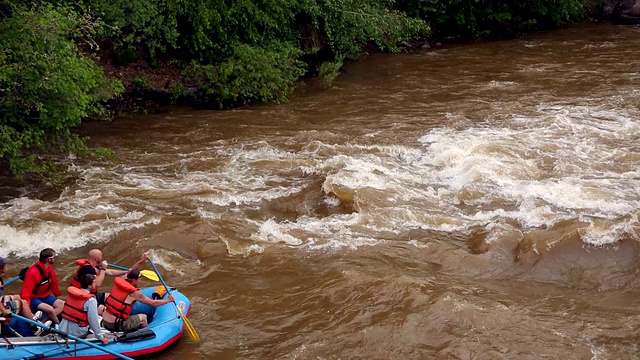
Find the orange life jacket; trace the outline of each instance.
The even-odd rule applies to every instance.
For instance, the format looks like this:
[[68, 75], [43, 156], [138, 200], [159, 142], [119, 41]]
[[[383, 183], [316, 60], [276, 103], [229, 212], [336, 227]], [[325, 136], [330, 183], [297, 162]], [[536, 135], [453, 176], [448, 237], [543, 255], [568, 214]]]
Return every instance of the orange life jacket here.
[[106, 310], [120, 320], [124, 320], [129, 319], [132, 308], [135, 303], [135, 299], [131, 304], [125, 302], [129, 294], [139, 290], [139, 289], [134, 286], [123, 278], [118, 277], [114, 279], [116, 285], [111, 289], [110, 293], [105, 302]]
[[89, 326], [88, 319], [88, 314], [84, 309], [84, 305], [87, 300], [95, 296], [84, 291], [76, 287], [70, 286], [67, 290], [69, 295], [66, 300], [64, 306], [61, 316], [69, 321], [76, 323], [81, 327]]
[[[80, 280], [78, 277], [79, 270], [83, 267], [88, 266], [94, 266], [87, 260], [89, 259], [80, 259], [75, 261], [75, 264], [79, 266], [78, 267], [72, 278], [71, 282], [71, 286], [81, 289], [81, 285]], [[96, 294], [98, 289], [94, 289], [91, 293]], [[98, 270], [96, 270], [97, 274]]]

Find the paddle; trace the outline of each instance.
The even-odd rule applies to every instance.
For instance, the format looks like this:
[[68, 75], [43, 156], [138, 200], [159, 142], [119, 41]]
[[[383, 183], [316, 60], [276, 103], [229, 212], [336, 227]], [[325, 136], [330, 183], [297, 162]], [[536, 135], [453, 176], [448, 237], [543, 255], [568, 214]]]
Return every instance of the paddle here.
[[61, 335], [62, 336], [71, 339], [88, 346], [95, 348], [99, 350], [115, 356], [121, 359], [128, 360], [134, 360], [131, 358], [101, 346], [97, 345], [85, 340], [79, 338], [75, 336], [59, 330], [48, 326], [38, 322], [16, 314], [12, 314], [11, 316], [31, 324]]
[[[174, 300], [173, 302], [179, 314], [185, 325], [188, 334], [192, 341], [196, 342], [200, 342], [200, 337], [191, 323], [183, 313]], [[151, 265], [165, 288], [169, 296], [171, 293], [170, 289], [165, 282], [150, 257], [148, 260]]]
[[[142, 270], [141, 269], [140, 274], [146, 278], [153, 281], [159, 281], [159, 279], [158, 275], [154, 272], [150, 270]], [[109, 267], [112, 267], [116, 269], [123, 270], [129, 270], [129, 268], [113, 264], [109, 264]]]
[[3, 288], [16, 281], [19, 280], [19, 276], [15, 276], [17, 277], [14, 277], [8, 280], [0, 286], [2, 288]]

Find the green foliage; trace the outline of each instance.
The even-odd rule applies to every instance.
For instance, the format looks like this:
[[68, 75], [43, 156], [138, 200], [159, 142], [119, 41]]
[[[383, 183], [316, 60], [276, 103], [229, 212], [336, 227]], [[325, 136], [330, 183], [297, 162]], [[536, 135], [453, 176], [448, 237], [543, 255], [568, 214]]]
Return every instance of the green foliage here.
[[213, 63], [218, 62], [235, 53], [237, 44], [244, 44], [252, 46], [258, 46], [276, 41], [291, 41], [296, 39], [297, 33], [293, 25], [297, 0], [246, 0], [224, 1], [190, 0], [176, 0], [176, 4], [180, 6], [179, 27], [184, 46], [202, 63]]
[[130, 81], [133, 88], [137, 90], [142, 90], [147, 89], [151, 86], [149, 86], [149, 82], [143, 77], [136, 77]]
[[355, 59], [361, 54], [364, 46], [370, 43], [374, 44], [382, 51], [399, 51], [398, 43], [411, 38], [426, 35], [429, 29], [424, 21], [412, 18], [398, 11], [389, 10], [384, 2], [379, 0], [301, 0], [300, 12], [306, 18], [310, 19], [311, 23], [324, 34], [334, 54], [338, 58], [343, 56], [350, 59]]
[[435, 35], [439, 37], [453, 36], [466, 38], [497, 37], [511, 36], [535, 30], [552, 28], [585, 18], [586, 10], [586, 0], [533, 0], [511, 1], [473, 0], [398, 0], [396, 6], [411, 16], [417, 17], [428, 21], [432, 26]]
[[105, 78], [102, 70], [89, 58], [80, 53], [77, 43], [90, 44], [96, 24], [68, 9], [44, 6], [28, 11], [14, 7], [12, 16], [0, 22], [0, 76], [0, 159], [8, 160], [11, 171], [20, 178], [30, 171], [46, 177], [57, 173], [58, 165], [52, 162], [52, 155], [83, 152], [86, 148], [82, 140], [70, 132], [71, 128], [79, 124], [83, 118], [100, 116], [104, 114], [103, 102], [121, 91], [121, 84]]
[[339, 57], [334, 61], [330, 61], [322, 63], [319, 69], [319, 75], [322, 80], [323, 87], [327, 88], [331, 86], [332, 82], [337, 78], [343, 65], [344, 57]]
[[[196, 95], [196, 101], [220, 107], [236, 106], [256, 101], [284, 102], [305, 70], [320, 64], [319, 73], [327, 87], [339, 74], [344, 61], [356, 59], [367, 50], [398, 51], [402, 41], [429, 36], [474, 38], [511, 36], [538, 29], [552, 28], [585, 17], [585, 0], [533, 0], [511, 1], [474, 0], [130, 0], [0, 0], [0, 143], [0, 161], [7, 162], [17, 177], [33, 171], [56, 182], [63, 167], [51, 160], [61, 154], [93, 154], [103, 159], [114, 155], [106, 149], [87, 149], [84, 141], [70, 131], [84, 118], [102, 116], [105, 110], [103, 104], [122, 90], [121, 83], [106, 78], [90, 53], [100, 44], [114, 50], [113, 59], [117, 66], [145, 60], [154, 68], [170, 62], [189, 63], [184, 84], [176, 89], [176, 98]], [[146, 79], [138, 77], [132, 82], [135, 90], [149, 87]]]
[[116, 44], [128, 49], [130, 45], [143, 44], [149, 51], [152, 57], [158, 52], [162, 52], [170, 48], [176, 48], [178, 37], [177, 17], [181, 9], [179, 5], [181, 0], [85, 0], [76, 3], [80, 9], [90, 14], [95, 19], [99, 19], [108, 25], [102, 28], [102, 34], [108, 36], [116, 42]]
[[296, 60], [301, 51], [289, 43], [274, 43], [267, 46], [260, 47], [243, 44], [236, 44], [231, 55], [223, 62], [213, 65], [204, 65], [194, 62], [189, 70], [189, 74], [198, 85], [200, 101], [221, 108], [245, 104], [252, 101], [273, 102], [283, 101], [293, 90], [294, 85], [298, 78], [303, 75], [305, 71], [303, 62]]

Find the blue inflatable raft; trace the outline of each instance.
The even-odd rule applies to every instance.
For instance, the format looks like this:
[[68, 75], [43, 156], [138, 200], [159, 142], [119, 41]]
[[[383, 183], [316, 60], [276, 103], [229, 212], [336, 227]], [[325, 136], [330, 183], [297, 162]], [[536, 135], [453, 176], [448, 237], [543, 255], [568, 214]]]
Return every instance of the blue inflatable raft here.
[[[183, 334], [185, 325], [173, 302], [155, 308], [138, 302], [133, 307], [132, 314], [147, 314], [151, 321], [147, 327], [131, 333], [113, 333], [103, 329], [103, 333], [111, 342], [107, 345], [103, 345], [91, 334], [84, 339], [114, 352], [130, 357], [134, 357], [156, 353], [163, 350], [180, 339]], [[90, 346], [65, 338], [60, 335], [52, 333], [44, 336], [18, 337], [0, 338], [0, 359], [93, 359], [115, 359], [115, 356]], [[175, 289], [173, 293], [177, 305], [184, 314], [189, 314], [191, 304], [188, 298]], [[155, 288], [140, 289], [145, 295], [151, 297]]]

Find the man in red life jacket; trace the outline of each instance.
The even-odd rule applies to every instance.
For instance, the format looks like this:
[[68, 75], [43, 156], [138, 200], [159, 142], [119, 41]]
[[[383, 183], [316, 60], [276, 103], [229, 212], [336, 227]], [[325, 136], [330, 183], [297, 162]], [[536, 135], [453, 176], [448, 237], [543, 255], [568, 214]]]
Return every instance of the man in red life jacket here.
[[133, 306], [136, 301], [155, 307], [174, 301], [173, 295], [169, 295], [166, 299], [154, 300], [144, 295], [137, 287], [141, 276], [139, 269], [134, 269], [129, 271], [125, 277], [119, 277], [115, 279], [115, 286], [110, 290], [110, 295], [106, 300], [106, 308], [103, 314], [103, 326], [107, 329], [113, 331], [133, 331], [148, 325], [146, 314], [137, 314], [131, 315], [131, 311]]
[[8, 262], [7, 259], [0, 257], [0, 315], [19, 314], [28, 318], [32, 319], [34, 316], [30, 309], [29, 305], [26, 301], [21, 299], [19, 295], [3, 295], [4, 289], [4, 281], [1, 276], [5, 274], [7, 270], [7, 266]]
[[39, 261], [30, 266], [25, 274], [24, 281], [20, 294], [20, 297], [30, 304], [32, 311], [40, 310], [47, 315], [48, 319], [57, 324], [59, 323], [58, 315], [62, 312], [64, 301], [58, 298], [61, 294], [58, 283], [57, 276], [53, 268], [57, 254], [53, 249], [49, 248], [40, 251]]
[[[115, 270], [111, 269], [107, 270], [108, 262], [103, 259], [103, 255], [100, 249], [93, 249], [89, 251], [87, 259], [82, 259], [76, 260], [75, 264], [79, 266], [74, 274], [70, 285], [80, 289], [80, 280], [83, 275], [90, 274], [96, 276], [96, 284], [91, 293], [95, 295], [99, 306], [105, 304], [105, 299], [109, 294], [97, 290], [102, 284], [106, 276], [121, 276], [126, 274], [127, 270]], [[131, 267], [131, 269], [138, 269], [142, 264], [148, 260], [148, 254], [145, 253], [138, 262]]]
[[104, 344], [108, 344], [109, 340], [102, 335], [99, 320], [97, 308], [98, 306], [95, 295], [90, 292], [96, 288], [96, 276], [91, 274], [86, 274], [81, 277], [80, 282], [81, 288], [70, 286], [67, 290], [69, 295], [67, 298], [61, 315], [63, 319], [59, 326], [59, 330], [78, 337], [83, 337], [88, 334], [90, 328], [97, 338]]

